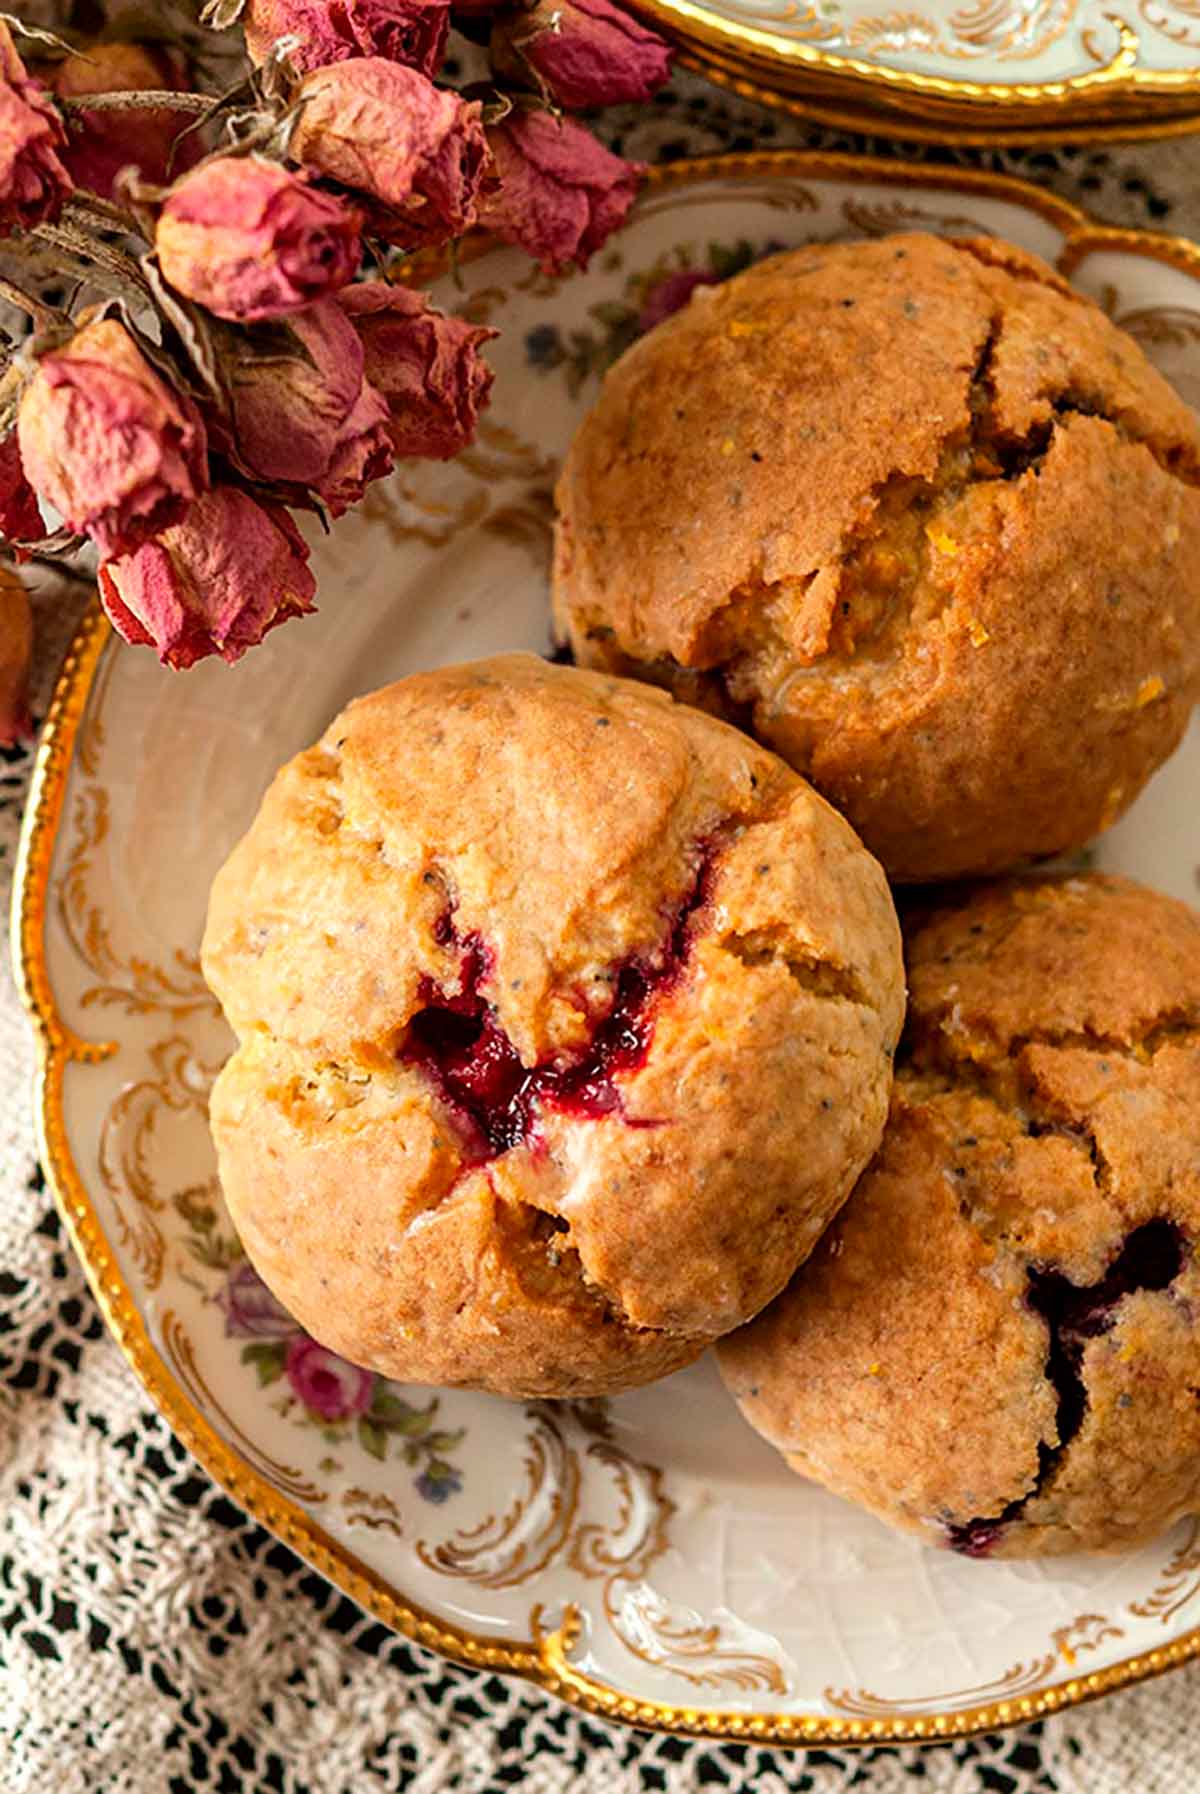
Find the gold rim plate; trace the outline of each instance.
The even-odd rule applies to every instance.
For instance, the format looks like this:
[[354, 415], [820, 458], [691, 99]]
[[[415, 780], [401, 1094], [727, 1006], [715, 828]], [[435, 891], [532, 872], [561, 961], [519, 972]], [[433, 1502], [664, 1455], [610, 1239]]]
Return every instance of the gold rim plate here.
[[[1167, 135], [1183, 115], [1200, 116], [1200, 64], [1176, 68], [1147, 66], [1138, 26], [1113, 12], [1099, 15], [1114, 32], [1114, 50], [1089, 69], [1059, 78], [1016, 79], [1023, 65], [1011, 51], [997, 54], [1004, 79], [972, 80], [958, 72], [971, 63], [960, 54], [943, 53], [941, 74], [821, 46], [827, 10], [814, 0], [800, 0], [787, 10], [806, 27], [795, 36], [735, 17], [704, 0], [634, 0], [637, 10], [685, 51], [684, 64], [743, 70], [764, 97], [791, 91], [804, 100], [816, 86], [823, 120], [832, 123], [874, 110], [893, 118], [895, 135], [933, 142], [1006, 141], [1059, 139], [1070, 129], [1080, 142], [1132, 134]], [[950, 28], [992, 23], [995, 10], [979, 7], [954, 10]], [[926, 19], [924, 14], [882, 10], [872, 23], [898, 28]], [[1070, 20], [1063, 20], [1046, 34], [1048, 46], [1060, 39]], [[944, 134], [933, 137], [928, 112], [942, 115]]]
[[[1200, 1655], [1200, 1626], [1095, 1671], [942, 1712], [904, 1703], [853, 1712], [718, 1711], [687, 1699], [673, 1704], [645, 1698], [598, 1678], [577, 1658], [578, 1616], [569, 1605], [555, 1624], [533, 1621], [528, 1638], [491, 1635], [451, 1623], [420, 1606], [347, 1548], [213, 1425], [203, 1410], [183, 1359], [172, 1362], [150, 1333], [73, 1148], [64, 1084], [72, 1065], [100, 1065], [116, 1048], [86, 1040], [69, 1025], [60, 1008], [47, 949], [54, 861], [72, 770], [80, 765], [89, 700], [117, 656], [143, 650], [114, 649], [107, 623], [94, 604], [66, 656], [40, 741], [17, 867], [12, 933], [16, 979], [36, 1032], [39, 1059], [35, 1104], [40, 1155], [63, 1219], [106, 1321], [131, 1367], [179, 1438], [238, 1504], [384, 1624], [459, 1663], [522, 1677], [590, 1714], [648, 1729], [780, 1746], [863, 1745], [958, 1738], [1028, 1722], [1152, 1677]], [[662, 205], [664, 195], [709, 181], [764, 183], [826, 181], [979, 196], [1019, 205], [1061, 233], [1060, 269], [1069, 274], [1095, 255], [1122, 254], [1168, 265], [1200, 281], [1200, 250], [1183, 239], [1099, 226], [1074, 206], [1016, 180], [981, 172], [933, 169], [859, 157], [782, 153], [700, 160], [653, 171], [646, 206]], [[1060, 1662], [1070, 1668], [1077, 1657], [1064, 1641]]]

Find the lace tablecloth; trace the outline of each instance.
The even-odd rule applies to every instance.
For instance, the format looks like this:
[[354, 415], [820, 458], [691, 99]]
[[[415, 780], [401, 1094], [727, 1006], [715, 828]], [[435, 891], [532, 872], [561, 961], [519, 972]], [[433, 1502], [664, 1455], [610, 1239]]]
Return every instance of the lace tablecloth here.
[[[10, 980], [0, 988], [0, 1784], [0, 1794], [374, 1793], [459, 1794], [633, 1794], [634, 1790], [897, 1794], [914, 1786], [943, 1794], [1196, 1794], [1190, 1732], [1200, 1685], [1200, 1667], [1021, 1732], [919, 1751], [777, 1753], [627, 1733], [586, 1719], [525, 1686], [454, 1668], [387, 1633], [242, 1515], [200, 1472], [153, 1411], [103, 1328], [36, 1165], [31, 1109], [32, 1045]], [[1109, 220], [1200, 235], [1200, 139], [1155, 146], [941, 155], [1006, 169], [1050, 186]], [[609, 135], [628, 153], [648, 159], [797, 144], [891, 153], [894, 146], [820, 134], [734, 101], [701, 81], [681, 78], [654, 104], [609, 115]], [[40, 716], [81, 599], [48, 590], [40, 596], [35, 714]], [[32, 754], [0, 750], [0, 873], [9, 881]]]

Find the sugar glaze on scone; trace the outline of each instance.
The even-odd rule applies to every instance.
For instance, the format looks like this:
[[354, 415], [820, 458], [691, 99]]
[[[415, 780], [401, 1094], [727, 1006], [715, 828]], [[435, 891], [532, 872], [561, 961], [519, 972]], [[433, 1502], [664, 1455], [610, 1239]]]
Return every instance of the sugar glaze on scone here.
[[351, 1359], [403, 1380], [472, 1385], [517, 1395], [603, 1394], [678, 1368], [770, 1301], [814, 1245], [879, 1141], [904, 1003], [898, 927], [883, 875], [844, 821], [781, 761], [725, 725], [633, 683], [515, 655], [412, 677], [350, 705], [315, 746], [284, 767], [213, 887], [203, 953], [205, 972], [241, 1042], [213, 1091], [211, 1113], [225, 1195], [250, 1258], [277, 1295], [316, 1338]]
[[919, 234], [814, 246], [769, 258], [720, 286], [698, 288], [687, 305], [632, 346], [609, 372], [571, 447], [559, 482], [554, 605], [580, 663], [647, 679], [748, 729], [812, 781], [849, 820], [894, 880], [919, 881], [991, 873], [1081, 846], [1116, 819], [1179, 741], [1200, 688], [1200, 428], [1136, 342], [1035, 256], [991, 239], [952, 243]]
[[1200, 1507], [1200, 914], [1126, 880], [1095, 875], [1001, 883], [926, 914], [906, 927], [911, 1002], [887, 1129], [879, 1153], [817, 1251], [764, 1316], [720, 1345], [722, 1373], [748, 1419], [800, 1472], [905, 1529], [974, 1557], [1126, 1550]]

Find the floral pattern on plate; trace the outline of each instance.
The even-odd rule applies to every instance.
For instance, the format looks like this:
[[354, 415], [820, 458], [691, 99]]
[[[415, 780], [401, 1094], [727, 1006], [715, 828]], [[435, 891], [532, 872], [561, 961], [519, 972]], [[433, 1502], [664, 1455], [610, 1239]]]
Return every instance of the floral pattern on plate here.
[[[381, 1463], [393, 1453], [417, 1471], [412, 1485], [425, 1500], [440, 1505], [462, 1489], [462, 1472], [446, 1457], [462, 1444], [466, 1429], [444, 1430], [437, 1425], [441, 1399], [434, 1394], [420, 1406], [406, 1399], [401, 1386], [338, 1356], [305, 1333], [263, 1282], [231, 1231], [224, 1231], [218, 1191], [213, 1188], [180, 1192], [173, 1201], [188, 1230], [186, 1248], [201, 1267], [223, 1275], [213, 1299], [224, 1315], [225, 1336], [241, 1341], [240, 1362], [254, 1372], [260, 1390], [283, 1382], [286, 1392], [273, 1403], [279, 1413], [299, 1424], [316, 1428], [327, 1446], [343, 1446], [350, 1440]], [[329, 1452], [319, 1466], [327, 1472], [341, 1467]]]

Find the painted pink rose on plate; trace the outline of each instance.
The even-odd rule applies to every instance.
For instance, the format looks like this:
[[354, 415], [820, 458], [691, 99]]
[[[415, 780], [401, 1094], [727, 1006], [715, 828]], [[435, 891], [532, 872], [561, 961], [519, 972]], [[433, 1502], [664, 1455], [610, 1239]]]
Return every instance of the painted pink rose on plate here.
[[337, 1422], [365, 1412], [371, 1403], [375, 1382], [374, 1374], [351, 1364], [330, 1352], [305, 1335], [299, 1335], [289, 1342], [286, 1353], [285, 1371], [292, 1390], [307, 1409], [326, 1422]]

